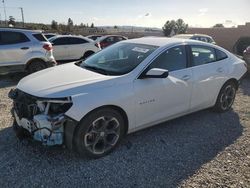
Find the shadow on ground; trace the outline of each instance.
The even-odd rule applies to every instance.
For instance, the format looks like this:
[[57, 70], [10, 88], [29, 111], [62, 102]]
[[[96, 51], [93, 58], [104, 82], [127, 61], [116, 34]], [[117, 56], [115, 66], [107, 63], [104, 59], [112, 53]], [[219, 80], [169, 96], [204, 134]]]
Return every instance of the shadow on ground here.
[[12, 74], [0, 75], [0, 89], [2, 88], [9, 87], [17, 85], [17, 84], [21, 79], [27, 75], [26, 73], [10, 73]]
[[236, 113], [232, 111], [222, 114], [218, 114], [205, 110], [166, 123], [129, 135], [115, 151], [106, 157], [96, 160], [81, 159], [78, 155], [60, 147], [49, 148], [24, 141], [21, 142], [17, 140], [11, 128], [7, 128], [0, 131], [0, 180], [2, 187], [35, 187], [39, 186], [52, 187], [62, 186], [67, 187], [146, 187], [175, 187], [190, 176], [204, 164], [211, 160], [226, 147], [234, 143], [238, 137], [242, 135], [243, 128]]

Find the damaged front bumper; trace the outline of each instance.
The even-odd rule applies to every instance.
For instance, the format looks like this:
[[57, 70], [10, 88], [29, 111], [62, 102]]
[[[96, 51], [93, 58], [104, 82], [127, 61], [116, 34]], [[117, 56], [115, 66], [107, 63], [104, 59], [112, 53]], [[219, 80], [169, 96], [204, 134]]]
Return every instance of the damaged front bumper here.
[[51, 99], [47, 99], [35, 97], [25, 93], [19, 90], [15, 89], [10, 91], [9, 96], [13, 101], [13, 108], [12, 113], [15, 120], [15, 130], [19, 130], [22, 129], [26, 131], [34, 140], [41, 142], [45, 145], [50, 146], [63, 144], [64, 140], [65, 130], [65, 126], [70, 119], [63, 114], [72, 106], [71, 98]]

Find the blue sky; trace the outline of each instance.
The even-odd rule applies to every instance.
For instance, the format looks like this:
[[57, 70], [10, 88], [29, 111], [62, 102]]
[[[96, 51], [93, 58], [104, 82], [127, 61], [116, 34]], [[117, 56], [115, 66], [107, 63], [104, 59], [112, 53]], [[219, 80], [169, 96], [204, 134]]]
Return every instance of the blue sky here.
[[[210, 27], [217, 23], [222, 23], [227, 26], [230, 26], [238, 24], [243, 24], [248, 21], [250, 23], [250, 0], [168, 0], [4, 0], [7, 8], [7, 17], [11, 15], [15, 17], [17, 20], [21, 20], [21, 15], [20, 10], [16, 7], [23, 7], [26, 22], [33, 22], [50, 23], [53, 19], [61, 23], [66, 23], [69, 17], [73, 19], [74, 23], [93, 23], [98, 26], [109, 25], [128, 25], [152, 27], [162, 27], [166, 20], [182, 18], [187, 23], [191, 26]], [[0, 19], [4, 19], [3, 5], [0, 1]]]

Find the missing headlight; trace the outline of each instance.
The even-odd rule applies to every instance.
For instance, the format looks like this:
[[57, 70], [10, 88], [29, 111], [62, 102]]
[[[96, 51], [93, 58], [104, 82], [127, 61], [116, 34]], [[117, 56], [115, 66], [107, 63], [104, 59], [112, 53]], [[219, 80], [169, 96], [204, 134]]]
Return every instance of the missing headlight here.
[[72, 103], [64, 103], [66, 104], [58, 103], [51, 103], [50, 106], [48, 114], [59, 114], [64, 113], [69, 110], [72, 105]]
[[71, 98], [62, 98], [64, 99], [59, 99], [43, 100], [37, 101], [37, 105], [41, 112], [42, 112], [47, 115], [52, 115], [52, 116], [60, 114], [62, 114], [68, 111], [72, 105], [72, 103]]

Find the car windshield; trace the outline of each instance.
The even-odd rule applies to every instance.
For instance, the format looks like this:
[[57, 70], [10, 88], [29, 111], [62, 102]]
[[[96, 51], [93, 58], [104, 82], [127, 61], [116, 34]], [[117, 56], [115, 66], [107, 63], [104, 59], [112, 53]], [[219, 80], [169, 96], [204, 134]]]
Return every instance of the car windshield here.
[[129, 73], [131, 71], [137, 66], [145, 59], [154, 51], [159, 47], [157, 46], [153, 46], [149, 45], [132, 43], [126, 43], [128, 42], [124, 43], [118, 43], [111, 46], [105, 49], [90, 57], [81, 63], [80, 66], [83, 68], [106, 75], [121, 75]]

